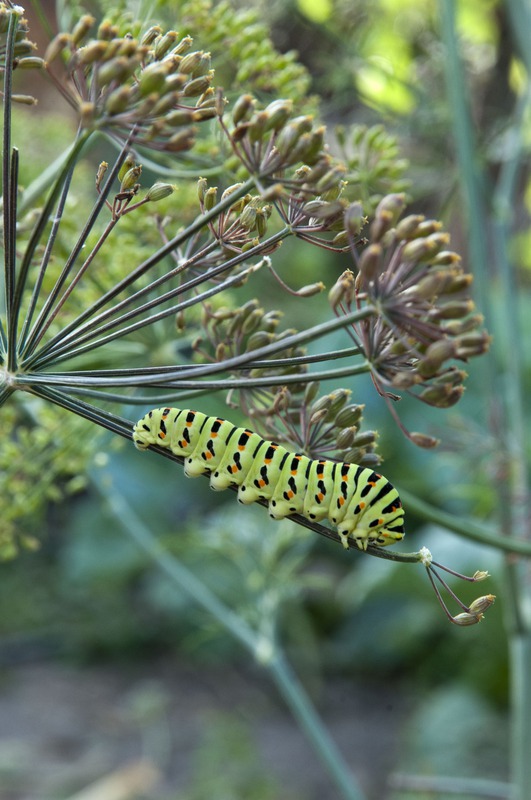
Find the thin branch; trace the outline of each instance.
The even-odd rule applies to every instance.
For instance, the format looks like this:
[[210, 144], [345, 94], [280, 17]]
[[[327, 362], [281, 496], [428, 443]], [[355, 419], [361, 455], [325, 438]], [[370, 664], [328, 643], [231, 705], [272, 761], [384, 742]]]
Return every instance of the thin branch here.
[[4, 199], [3, 215], [5, 295], [7, 336], [5, 336], [7, 349], [7, 367], [9, 371], [13, 371], [16, 364], [15, 342], [11, 334], [12, 330], [16, 327], [16, 310], [14, 306], [16, 271], [16, 177], [12, 171], [16, 164], [11, 146], [12, 75], [13, 71], [14, 49], [18, 27], [19, 13], [12, 9], [9, 17], [4, 58], [5, 62], [3, 96], [4, 112], [3, 116], [2, 169], [3, 178], [2, 191]]
[[[183, 244], [192, 236], [205, 227], [223, 211], [230, 207], [238, 197], [243, 196], [254, 186], [254, 181], [250, 179], [239, 189], [231, 194], [209, 211], [197, 217], [195, 221], [169, 241], [111, 289], [104, 294], [89, 308], [80, 314], [51, 339], [39, 354], [39, 360], [57, 344], [74, 331], [78, 334], [85, 329], [84, 322], [109, 303], [125, 289], [132, 285], [150, 269], [161, 261], [164, 257]], [[117, 170], [115, 166], [107, 184]], [[33, 366], [32, 360], [27, 366]], [[256, 248], [257, 253], [263, 248]], [[248, 255], [253, 253], [252, 249]]]
[[[222, 282], [188, 299], [155, 314], [150, 315], [134, 323], [93, 341], [97, 336], [145, 313], [153, 308], [157, 308], [169, 299], [184, 293], [230, 269], [241, 262], [249, 259], [255, 253], [260, 254], [264, 246], [259, 246], [243, 253], [206, 273], [198, 276], [161, 295], [98, 327], [99, 322], [112, 317], [122, 309], [132, 304], [142, 296], [152, 292], [159, 285], [180, 273], [180, 268], [173, 270], [109, 309], [78, 329], [68, 334], [55, 336], [33, 359], [29, 359], [25, 367], [42, 367], [49, 363], [56, 363], [60, 360], [68, 359], [101, 346], [149, 325], [185, 310], [196, 305], [228, 288], [238, 284], [254, 271], [261, 267], [261, 263], [252, 265]], [[89, 331], [84, 335], [80, 335], [83, 330]], [[56, 340], [58, 346], [52, 346]]]
[[478, 523], [471, 520], [464, 520], [427, 503], [406, 490], [401, 490], [402, 499], [409, 509], [423, 518], [454, 532], [465, 538], [478, 542], [484, 545], [508, 552], [518, 553], [531, 558], [531, 544], [514, 537], [502, 536], [487, 526]]
[[[74, 264], [98, 218], [100, 212], [112, 187], [112, 185], [127, 154], [127, 146], [125, 144], [124, 149], [109, 174], [105, 185], [92, 210], [64, 267], [42, 309], [24, 348], [23, 355], [27, 355], [32, 352], [40, 340], [45, 330], [45, 324], [51, 309], [59, 294]], [[57, 181], [41, 215], [40, 220], [27, 247], [24, 259], [25, 270], [29, 270], [32, 257], [59, 193], [75, 164], [88, 137], [87, 132], [78, 138], [78, 147], [73, 149], [70, 157]]]
[[[322, 337], [351, 323], [369, 317], [375, 313], [375, 309], [369, 306], [352, 312], [344, 317], [333, 319], [298, 333], [290, 335], [262, 347], [214, 364], [194, 365], [184, 369], [179, 367], [176, 376], [179, 380], [194, 379], [199, 376], [210, 375], [230, 370], [249, 363], [257, 358], [265, 357], [287, 349]], [[142, 371], [141, 375], [158, 374], [164, 381], [168, 376], [168, 370], [171, 374], [172, 367], [163, 370], [156, 368], [148, 368]], [[117, 380], [122, 376], [130, 377], [132, 370], [113, 370], [113, 375]], [[106, 377], [107, 371], [91, 370], [87, 375]], [[77, 376], [85, 374], [78, 371]]]

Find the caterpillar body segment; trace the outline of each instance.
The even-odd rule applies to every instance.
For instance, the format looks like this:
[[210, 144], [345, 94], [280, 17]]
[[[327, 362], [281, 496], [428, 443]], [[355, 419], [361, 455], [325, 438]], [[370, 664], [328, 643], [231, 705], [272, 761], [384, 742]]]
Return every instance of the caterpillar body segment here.
[[270, 517], [278, 519], [297, 513], [313, 521], [329, 520], [336, 529], [345, 548], [351, 539], [359, 549], [365, 550], [368, 545], [385, 546], [401, 540], [404, 535], [403, 517], [404, 513], [397, 490], [380, 474], [361, 466], [324, 460], [313, 460], [301, 454], [291, 452], [274, 442], [267, 441], [248, 429], [237, 427], [226, 420], [186, 409], [160, 408], [149, 412], [134, 426], [133, 439], [136, 447], [141, 450], [153, 445], [170, 448], [175, 454], [184, 458], [185, 473], [189, 478], [209, 473], [211, 489], [221, 490], [233, 485], [238, 487], [238, 501], [245, 504], [263, 500], [268, 501]]

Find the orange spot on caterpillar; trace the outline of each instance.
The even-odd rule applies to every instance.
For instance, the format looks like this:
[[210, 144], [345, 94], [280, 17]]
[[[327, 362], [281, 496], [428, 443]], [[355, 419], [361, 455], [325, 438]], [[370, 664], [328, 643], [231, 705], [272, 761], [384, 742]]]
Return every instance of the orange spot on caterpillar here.
[[359, 508], [362, 509], [364, 509], [366, 504], [364, 502], [360, 502], [359, 504]]

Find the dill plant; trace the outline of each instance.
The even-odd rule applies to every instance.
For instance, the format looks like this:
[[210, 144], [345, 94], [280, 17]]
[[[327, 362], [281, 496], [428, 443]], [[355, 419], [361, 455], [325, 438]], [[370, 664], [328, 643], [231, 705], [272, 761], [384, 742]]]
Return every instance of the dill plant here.
[[[429, 434], [408, 430], [396, 412], [396, 400], [403, 394], [436, 408], [448, 408], [460, 400], [466, 375], [462, 365], [486, 352], [490, 341], [470, 294], [470, 280], [439, 221], [408, 213], [404, 169], [393, 140], [379, 128], [337, 132], [344, 160], [332, 156], [325, 129], [309, 111], [316, 101], [304, 99], [305, 74], [292, 58], [280, 58], [265, 42], [256, 68], [257, 51], [249, 40], [230, 92], [217, 86], [211, 52], [201, 48], [202, 22], [192, 37], [112, 11], [99, 23], [87, 13], [66, 32], [55, 34], [42, 59], [35, 53], [21, 7], [3, 2], [0, 6], [4, 87], [3, 170], [4, 300], [0, 332], [0, 404], [5, 407], [14, 434], [5, 446], [5, 463], [14, 464], [30, 436], [37, 445], [34, 463], [15, 476], [6, 470], [4, 491], [24, 495], [44, 471], [48, 478], [34, 489], [39, 508], [25, 509], [29, 529], [48, 501], [81, 488], [80, 476], [94, 451], [92, 440], [75, 426], [99, 426], [130, 441], [133, 421], [116, 412], [125, 407], [200, 402], [203, 395], [218, 392], [241, 410], [260, 433], [316, 456], [377, 466], [376, 432], [363, 427], [363, 408], [339, 382], [367, 373], [409, 443], [430, 449], [438, 443]], [[228, 608], [175, 559], [160, 552], [156, 543], [118, 495], [94, 481], [121, 521], [162, 570], [206, 608], [266, 666], [346, 798], [362, 797], [291, 671], [272, 630], [265, 633]], [[63, 156], [21, 191], [19, 153], [12, 139], [12, 115], [20, 102], [36, 120], [31, 92], [15, 92], [12, 81], [27, 70], [44, 74], [77, 118], [77, 132]], [[274, 254], [286, 239], [298, 240], [296, 253], [309, 246], [343, 254], [349, 265], [326, 290], [322, 280], [294, 286], [294, 277], [277, 271]], [[402, 554], [369, 547], [371, 556], [424, 565], [446, 615], [457, 625], [477, 624], [494, 599], [488, 594], [465, 606], [447, 584], [428, 550]], [[268, 274], [277, 291], [303, 299], [322, 295], [324, 320], [296, 331], [259, 297], [239, 302], [239, 288], [250, 289], [258, 272]], [[229, 27], [229, 5], [221, 3], [214, 8], [200, 3], [194, 21], [203, 14], [205, 37], [219, 47], [221, 32], [240, 47], [249, 25]], [[0, 533], [3, 556], [12, 556], [19, 545], [35, 546], [35, 537], [16, 534], [17, 503]], [[78, 174], [87, 175], [86, 157], [96, 142], [110, 154], [93, 168], [93, 184], [79, 189]], [[311, 356], [305, 347], [338, 330], [344, 333], [346, 347], [331, 352], [323, 345]], [[336, 541], [335, 531], [297, 517], [296, 521]], [[461, 606], [458, 614], [449, 611], [436, 582]], [[469, 581], [481, 581], [487, 574], [478, 571]], [[69, 206], [71, 193], [77, 198], [75, 214]]]

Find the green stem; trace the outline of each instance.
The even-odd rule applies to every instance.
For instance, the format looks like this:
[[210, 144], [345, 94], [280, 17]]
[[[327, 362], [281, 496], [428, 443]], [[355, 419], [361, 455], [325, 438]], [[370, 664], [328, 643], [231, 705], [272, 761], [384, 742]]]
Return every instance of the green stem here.
[[456, 517], [433, 506], [405, 490], [401, 490], [400, 495], [406, 509], [429, 521], [437, 524], [473, 541], [508, 552], [517, 553], [524, 556], [531, 557], [531, 544], [514, 537], [502, 536], [491, 529], [471, 520], [464, 520], [460, 517]]
[[365, 796], [357, 780], [339, 753], [336, 746], [315, 710], [290, 666], [282, 654], [277, 652], [274, 657], [267, 665], [278, 688], [297, 721], [332, 776], [343, 797], [349, 800], [362, 800]]
[[[506, 331], [509, 337], [508, 346], [500, 354], [500, 363], [504, 365], [505, 395], [501, 401], [494, 399], [500, 413], [491, 415], [492, 420], [501, 417], [500, 429], [496, 431], [505, 467], [509, 476], [508, 481], [499, 481], [496, 485], [502, 532], [510, 532], [516, 536], [529, 539], [529, 515], [525, 506], [528, 495], [528, 483], [524, 452], [527, 429], [524, 420], [524, 400], [520, 375], [523, 363], [518, 348], [520, 336], [516, 323], [518, 315], [508, 253], [508, 211], [514, 199], [515, 175], [518, 153], [518, 147], [513, 154], [514, 162], [505, 165], [494, 199], [494, 211], [497, 216], [495, 229], [500, 285], [500, 340]], [[512, 691], [511, 743], [513, 796], [518, 800], [528, 800], [531, 796], [531, 762], [529, 758], [529, 744], [531, 740], [531, 635], [529, 569], [511, 558], [506, 560], [507, 591], [506, 610], [509, 644]], [[487, 194], [481, 184], [474, 146], [471, 119], [465, 92], [465, 81], [457, 47], [454, 0], [441, 0], [442, 31], [447, 49], [448, 91], [455, 122], [455, 137], [470, 220], [470, 249], [484, 312], [488, 314], [492, 281], [489, 272]], [[512, 25], [514, 39], [521, 45], [523, 57], [530, 66], [528, 35], [530, 18], [529, 5], [520, 0], [510, 0], [507, 4]], [[490, 386], [500, 386], [499, 376], [495, 372], [494, 359], [489, 359], [488, 366], [490, 373], [485, 383]]]
[[112, 387], [119, 385], [128, 387], [149, 386], [183, 389], [200, 389], [209, 388], [214, 391], [231, 389], [265, 387], [303, 383], [317, 380], [321, 381], [330, 380], [366, 373], [370, 371], [370, 365], [365, 362], [358, 365], [334, 369], [318, 371], [312, 373], [287, 375], [282, 373], [270, 376], [221, 379], [208, 381], [200, 379], [183, 380], [178, 376], [168, 379], [161, 380], [159, 376], [141, 376], [133, 374], [128, 378], [123, 378], [118, 381], [110, 377], [76, 376], [76, 372], [59, 374], [49, 373], [31, 375], [22, 375], [20, 379], [25, 386], [32, 386], [40, 384], [48, 386], [65, 386], [72, 390], [77, 388], [94, 387]]
[[[236, 614], [223, 603], [174, 556], [166, 551], [132, 510], [130, 506], [112, 484], [112, 477], [93, 469], [90, 474], [93, 484], [107, 503], [119, 523], [164, 574], [196, 603], [209, 613], [258, 659], [263, 666], [268, 669], [294, 716], [335, 782], [342, 796], [347, 800], [366, 800], [348, 766], [341, 756], [301, 685], [282, 654], [271, 641], [264, 651], [263, 636], [259, 636]], [[268, 649], [270, 654], [259, 658]]]
[[[487, 215], [485, 205], [485, 195], [482, 175], [478, 162], [478, 153], [474, 135], [466, 89], [466, 82], [461, 63], [456, 30], [455, 11], [455, 0], [439, 0], [441, 23], [441, 33], [446, 52], [444, 63], [446, 74], [446, 83], [449, 105], [452, 110], [453, 134], [466, 209], [469, 219], [469, 244], [470, 256], [474, 273], [483, 279], [476, 281], [474, 285], [480, 300], [479, 304], [485, 314], [489, 306], [487, 267], [490, 262], [489, 241], [486, 231]], [[489, 363], [490, 369], [494, 371], [494, 366]]]
[[529, 747], [531, 739], [531, 635], [528, 631], [522, 634], [512, 634], [510, 642], [510, 655], [512, 671], [512, 683], [511, 690], [512, 712], [511, 772], [514, 789], [512, 800], [528, 800], [531, 796], [531, 760], [529, 756]]
[[[299, 332], [280, 338], [269, 344], [219, 362], [201, 365], [192, 365], [184, 368], [178, 365], [175, 369], [175, 378], [181, 380], [194, 379], [198, 376], [210, 375], [247, 365], [258, 358], [264, 358], [284, 350], [321, 338], [330, 333], [361, 321], [375, 314], [375, 309], [371, 306], [348, 313], [344, 316], [335, 318]], [[113, 385], [127, 384], [132, 370], [113, 370], [113, 375], [117, 378]], [[168, 368], [162, 369], [149, 368], [144, 370], [135, 370], [137, 374], [150, 374], [154, 376], [157, 371], [161, 380], [168, 380]], [[91, 370], [89, 374], [93, 376], [108, 377], [108, 371], [102, 370]], [[71, 350], [69, 357], [73, 355]]]
[[[86, 309], [67, 325], [43, 347], [39, 354], [39, 365], [44, 356], [59, 342], [63, 342], [68, 335], [75, 331], [76, 337], [115, 312], [115, 306], [89, 323], [84, 324], [97, 312], [110, 302], [124, 290], [128, 289], [136, 281], [165, 257], [203, 229], [221, 213], [229, 208], [238, 198], [243, 196], [254, 187], [254, 181], [250, 178], [236, 191], [228, 196], [207, 212], [198, 216], [191, 224], [166, 243], [158, 250], [113, 287], [102, 295], [90, 308]], [[255, 249], [258, 256], [261, 252], [263, 245], [259, 245], [255, 248], [247, 251], [246, 256], [252, 257]], [[205, 279], [202, 275], [195, 280], [200, 283]], [[33, 362], [29, 361], [27, 366], [33, 366]]]
[[9, 17], [4, 57], [5, 65], [3, 81], [3, 102], [4, 106], [3, 121], [2, 152], [2, 191], [4, 204], [3, 211], [5, 303], [6, 311], [6, 320], [7, 370], [13, 371], [16, 359], [15, 344], [13, 339], [12, 332], [16, 325], [15, 286], [16, 278], [16, 222], [17, 180], [16, 167], [19, 160], [14, 158], [15, 154], [11, 147], [11, 126], [12, 86], [14, 49], [20, 14], [23, 9], [19, 7], [17, 13], [13, 10]]
[[426, 776], [397, 773], [391, 776], [389, 783], [392, 789], [399, 792], [412, 793], [419, 793], [423, 796], [432, 797], [446, 795], [472, 796], [480, 798], [492, 798], [496, 800], [512, 800], [512, 788], [509, 783], [489, 779], [441, 776]]

